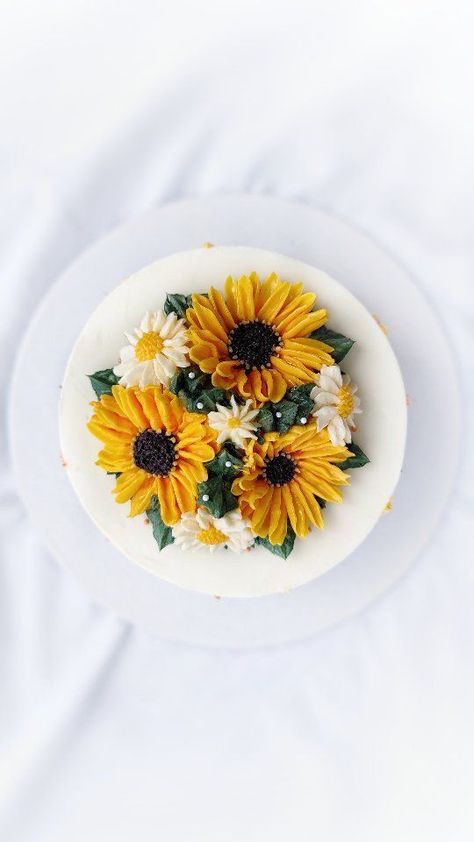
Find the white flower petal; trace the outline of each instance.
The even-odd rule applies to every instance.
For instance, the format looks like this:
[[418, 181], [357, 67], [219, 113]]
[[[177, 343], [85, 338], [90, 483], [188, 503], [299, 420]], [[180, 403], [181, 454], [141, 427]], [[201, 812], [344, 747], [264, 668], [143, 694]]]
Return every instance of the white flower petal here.
[[155, 358], [155, 362], [159, 361], [163, 368], [166, 374], [170, 378], [175, 373], [176, 367], [174, 363], [170, 358], [160, 352]]
[[318, 395], [315, 396], [314, 401], [317, 407], [320, 407], [329, 405], [333, 406], [337, 406], [339, 401], [338, 397], [330, 392], [321, 391]]
[[332, 379], [339, 389], [343, 385], [342, 378], [342, 374], [339, 365], [332, 365], [330, 366], [322, 366], [321, 370], [321, 374]]
[[164, 385], [167, 385], [169, 379], [167, 374], [158, 356], [153, 361], [154, 370], [156, 379], [156, 383]]
[[345, 443], [345, 430], [344, 423], [340, 416], [336, 414], [329, 424], [328, 427], [328, 431], [331, 441], [334, 446], [343, 446]]
[[177, 319], [176, 313], [172, 312], [167, 315], [163, 325], [160, 330], [160, 335], [162, 339], [165, 339], [172, 335], [172, 333], [176, 325]]
[[319, 377], [319, 386], [322, 391], [329, 392], [333, 394], [337, 394], [339, 390], [339, 387], [335, 381], [329, 376], [321, 373]]
[[160, 334], [160, 332], [166, 319], [166, 316], [163, 310], [159, 310], [153, 313], [152, 322], [152, 330]]
[[152, 331], [152, 317], [149, 311], [147, 311], [142, 318], [139, 329], [142, 333], [146, 333]]
[[344, 442], [349, 444], [352, 440], [352, 434], [347, 419], [343, 419], [344, 429]]
[[317, 420], [317, 427], [318, 433], [327, 426], [337, 414], [335, 408], [331, 406], [326, 406], [316, 411], [315, 415]]

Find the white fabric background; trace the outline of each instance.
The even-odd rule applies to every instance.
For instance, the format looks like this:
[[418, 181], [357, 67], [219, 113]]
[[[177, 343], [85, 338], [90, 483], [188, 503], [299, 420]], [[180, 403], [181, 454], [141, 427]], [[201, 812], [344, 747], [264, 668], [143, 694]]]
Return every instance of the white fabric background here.
[[[91, 241], [147, 207], [185, 195], [245, 191], [299, 198], [344, 216], [366, 230], [410, 268], [441, 314], [456, 354], [466, 413], [466, 447], [472, 398], [474, 106], [473, 17], [468, 0], [287, 2], [238, 0], [203, 2], [3, 0], [0, 6], [1, 168], [0, 383], [6, 396], [14, 355], [31, 313], [59, 271]], [[163, 839], [182, 842], [310, 842], [314, 840], [466, 842], [474, 837], [473, 778], [474, 732], [472, 514], [472, 458], [465, 451], [451, 505], [424, 556], [397, 588], [364, 614], [317, 639], [279, 649], [251, 652], [217, 652], [154, 640], [91, 604], [72, 579], [50, 559], [30, 526], [15, 489], [9, 463], [3, 417], [0, 490], [1, 567], [0, 838], [6, 842], [125, 842]]]

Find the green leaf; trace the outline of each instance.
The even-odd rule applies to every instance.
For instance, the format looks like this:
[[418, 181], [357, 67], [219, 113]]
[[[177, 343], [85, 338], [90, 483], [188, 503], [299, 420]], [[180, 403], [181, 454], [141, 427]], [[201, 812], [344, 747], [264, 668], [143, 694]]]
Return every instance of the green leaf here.
[[228, 406], [229, 402], [224, 391], [216, 388], [212, 388], [199, 394], [195, 397], [188, 397], [187, 402], [187, 407], [189, 411], [205, 413], [216, 410], [216, 405], [218, 404]]
[[275, 545], [271, 544], [268, 538], [264, 538], [256, 537], [255, 544], [260, 545], [274, 554], [286, 560], [294, 548], [295, 534], [289, 523], [286, 537], [281, 545]]
[[314, 403], [310, 395], [311, 392], [314, 387], [314, 383], [310, 383], [295, 387], [290, 388], [286, 394], [285, 398], [290, 400], [296, 403], [298, 408], [297, 420], [302, 417], [308, 418], [310, 415], [314, 407]]
[[298, 406], [295, 402], [284, 399], [273, 406], [275, 421], [275, 429], [280, 433], [284, 433], [295, 423], [298, 411]]
[[333, 351], [332, 355], [336, 363], [342, 362], [342, 360], [350, 350], [354, 344], [354, 340], [335, 332], [324, 326], [322, 326], [312, 333], [310, 334], [310, 338], [323, 342], [332, 347]]
[[107, 370], [98, 371], [91, 375], [88, 375], [93, 389], [96, 395], [99, 399], [102, 394], [112, 394], [112, 386], [118, 384], [119, 378], [114, 374], [113, 369], [105, 369]]
[[263, 406], [257, 417], [257, 423], [263, 432], [276, 431], [280, 433], [285, 433], [291, 426], [301, 424], [300, 418], [308, 419], [314, 406], [310, 393], [315, 384], [305, 384], [300, 386], [291, 388], [287, 391], [283, 400], [277, 403], [268, 403]]
[[173, 542], [174, 540], [171, 527], [165, 525], [161, 517], [159, 501], [157, 497], [153, 496], [151, 500], [150, 507], [147, 509], [146, 514], [152, 525], [153, 531], [153, 535], [160, 551]]
[[352, 442], [348, 449], [353, 455], [337, 466], [342, 470], [350, 470], [361, 467], [369, 463], [369, 459], [359, 446]]
[[265, 404], [260, 411], [256, 419], [256, 423], [264, 432], [268, 432], [273, 430], [275, 421], [271, 407], [269, 404]]
[[[213, 387], [210, 375], [204, 373], [196, 366], [190, 366], [178, 371], [173, 377], [170, 383], [169, 389], [173, 394], [177, 395], [186, 406], [189, 411], [206, 413], [210, 411], [215, 411], [217, 402], [218, 403], [228, 407], [229, 401], [224, 390]], [[197, 405], [202, 403], [202, 407]]]
[[243, 468], [243, 460], [239, 457], [236, 449], [233, 445], [226, 443], [212, 461], [205, 464], [209, 475], [213, 475], [221, 477], [229, 477], [233, 479]]
[[186, 318], [186, 311], [191, 305], [191, 296], [187, 296], [179, 293], [170, 293], [172, 294], [167, 294], [164, 305], [164, 311], [167, 315], [173, 311], [180, 318]]
[[[228, 512], [237, 508], [238, 501], [236, 497], [232, 494], [230, 490], [232, 479], [217, 475], [210, 475], [208, 479], [198, 485], [198, 504], [207, 508], [210, 513], [216, 518], [220, 518]], [[203, 499], [205, 495], [208, 499]]]

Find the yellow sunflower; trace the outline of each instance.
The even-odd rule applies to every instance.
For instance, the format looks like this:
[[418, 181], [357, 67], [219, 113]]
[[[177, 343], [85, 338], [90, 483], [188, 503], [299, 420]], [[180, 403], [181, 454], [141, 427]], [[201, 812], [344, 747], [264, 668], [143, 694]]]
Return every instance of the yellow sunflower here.
[[348, 477], [337, 465], [345, 460], [350, 454], [346, 448], [332, 445], [327, 430], [318, 431], [313, 423], [305, 427], [293, 427], [283, 435], [271, 432], [265, 435], [263, 443], [251, 442], [248, 446], [244, 472], [233, 481], [232, 492], [239, 497], [239, 504], [242, 516], [249, 520], [254, 533], [276, 545], [283, 543], [287, 533], [288, 520], [297, 536], [306, 537], [312, 525], [322, 528], [324, 524], [320, 506], [315, 496], [331, 502], [340, 502], [342, 498], [338, 487], [348, 485]]
[[327, 312], [323, 309], [312, 311], [316, 296], [312, 293], [303, 293], [303, 284], [280, 281], [276, 274], [272, 274], [262, 283], [256, 273], [236, 279], [229, 277], [225, 284], [225, 296], [211, 287], [208, 296], [193, 294], [191, 308], [187, 310], [187, 319], [190, 325], [188, 336], [191, 346], [189, 357], [205, 372], [212, 374], [213, 385], [218, 388], [236, 390], [244, 399], [252, 398], [260, 403], [281, 400], [289, 387], [313, 382], [322, 365], [332, 365], [331, 347], [320, 341], [308, 338], [309, 334], [327, 321]]
[[168, 527], [177, 523], [182, 513], [196, 510], [197, 484], [207, 478], [205, 463], [213, 458], [217, 449], [214, 432], [208, 428], [206, 415], [188, 412], [183, 407], [178, 398], [160, 386], [125, 388], [121, 386], [112, 386], [112, 395], [102, 395], [100, 400], [92, 403], [95, 410], [87, 428], [105, 444], [96, 463], [107, 472], [121, 472], [113, 491], [118, 504], [131, 500], [130, 516], [138, 515], [147, 509], [154, 494], [158, 497], [163, 521]]

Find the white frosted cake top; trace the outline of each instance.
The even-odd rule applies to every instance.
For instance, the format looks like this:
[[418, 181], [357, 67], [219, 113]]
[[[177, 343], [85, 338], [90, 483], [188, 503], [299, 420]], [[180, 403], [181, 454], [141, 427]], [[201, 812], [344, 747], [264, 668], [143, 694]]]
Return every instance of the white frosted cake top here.
[[[217, 595], [246, 597], [286, 591], [320, 575], [351, 554], [377, 522], [396, 485], [402, 465], [406, 428], [406, 407], [404, 387], [396, 358], [380, 326], [350, 292], [323, 272], [291, 258], [263, 250], [243, 247], [215, 247], [174, 254], [149, 266], [119, 284], [90, 317], [76, 343], [67, 366], [61, 395], [60, 418], [61, 446], [69, 477], [83, 506], [100, 529], [131, 561], [179, 586]], [[210, 371], [213, 365], [204, 354], [199, 324], [194, 334], [174, 316], [165, 318], [153, 316], [163, 308], [166, 293], [204, 293], [212, 287], [222, 291], [227, 277], [239, 278], [255, 273], [263, 280], [275, 272], [281, 281], [302, 282], [305, 293], [317, 293], [315, 308], [326, 308], [329, 328], [356, 341], [341, 364], [342, 373], [358, 384], [363, 414], [350, 415], [341, 402], [345, 395], [356, 412], [358, 404], [348, 385], [345, 393], [337, 366], [326, 365], [310, 385], [314, 411], [296, 418], [297, 435], [317, 425], [326, 437], [351, 449], [351, 434], [371, 461], [360, 470], [347, 470], [351, 483], [342, 488], [343, 503], [328, 503], [323, 510], [325, 529], [313, 528], [307, 538], [296, 538], [293, 551], [286, 560], [258, 545], [247, 551], [254, 538], [237, 511], [226, 514], [221, 528], [227, 530], [229, 549], [200, 544], [195, 536], [215, 527], [201, 490], [199, 522], [192, 513], [181, 516], [180, 525], [172, 528], [176, 540], [160, 552], [144, 513], [128, 518], [129, 504], [118, 505], [112, 492], [117, 480], [95, 464], [102, 444], [88, 430], [94, 396], [88, 375], [113, 368], [124, 388], [146, 388], [148, 383], [160, 382], [175, 370], [187, 371], [189, 342], [193, 363]], [[236, 397], [221, 410], [214, 405], [208, 415], [215, 450], [228, 442], [233, 453], [242, 453], [247, 441], [265, 437], [254, 425], [265, 402], [246, 397], [249, 382], [256, 383], [266, 401], [265, 388], [273, 389], [273, 416], [278, 415], [286, 369], [284, 352], [272, 381], [270, 362], [261, 368], [261, 377], [251, 373], [259, 368], [252, 328], [233, 333], [228, 325], [229, 359], [239, 358], [238, 365], [226, 364], [218, 371], [235, 373]], [[244, 503], [244, 482], [233, 486], [246, 519], [251, 517], [253, 509]], [[273, 465], [267, 462], [268, 482], [277, 480], [269, 472], [289, 467], [284, 460], [277, 464], [272, 442]], [[229, 426], [237, 432], [226, 439], [226, 431], [231, 413], [239, 417]], [[212, 376], [221, 389], [228, 383], [219, 375]], [[305, 366], [304, 355], [300, 352], [293, 365]], [[247, 354], [248, 367], [240, 372], [239, 361]], [[311, 313], [307, 321], [308, 333], [317, 317]], [[277, 500], [286, 500], [278, 482]], [[202, 405], [193, 407], [193, 412], [206, 412]], [[281, 311], [280, 322], [285, 324], [285, 310]], [[137, 463], [143, 458], [135, 448]], [[266, 329], [272, 341], [271, 323]], [[142, 449], [149, 444], [143, 436]], [[291, 300], [286, 306], [291, 317]]]

